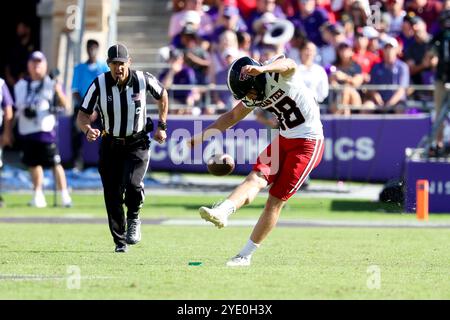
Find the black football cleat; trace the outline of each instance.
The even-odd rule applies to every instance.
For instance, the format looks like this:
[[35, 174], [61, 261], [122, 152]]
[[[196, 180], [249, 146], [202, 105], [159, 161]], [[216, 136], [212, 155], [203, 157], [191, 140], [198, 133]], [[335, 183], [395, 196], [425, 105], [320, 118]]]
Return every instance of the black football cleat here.
[[128, 246], [125, 244], [117, 244], [115, 248], [115, 252], [118, 253], [126, 253], [128, 250]]
[[126, 243], [132, 245], [136, 244], [141, 241], [141, 231], [140, 227], [142, 222], [138, 219], [127, 219], [127, 226]]

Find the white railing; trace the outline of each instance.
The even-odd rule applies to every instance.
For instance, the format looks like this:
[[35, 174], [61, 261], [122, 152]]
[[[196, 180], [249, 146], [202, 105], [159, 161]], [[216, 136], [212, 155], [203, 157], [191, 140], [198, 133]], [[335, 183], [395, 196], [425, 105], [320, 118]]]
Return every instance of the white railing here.
[[[405, 109], [418, 108], [425, 112], [431, 111], [434, 107], [433, 99], [431, 93], [429, 101], [421, 99], [422, 100], [415, 100], [411, 97], [414, 92], [432, 92], [436, 89], [434, 85], [411, 85], [404, 86], [396, 84], [365, 84], [358, 87], [351, 87], [357, 90], [361, 93], [366, 93], [369, 91], [392, 91], [400, 89], [406, 89], [406, 94]], [[340, 110], [345, 108], [353, 111], [367, 109], [364, 105], [345, 105], [338, 102], [338, 94], [344, 89], [349, 87], [349, 85], [334, 85], [330, 87], [330, 92], [328, 98], [328, 104], [327, 109], [333, 104], [335, 104], [337, 109]]]
[[[173, 85], [166, 89], [169, 89], [169, 95], [170, 109], [175, 110], [188, 107], [185, 104], [173, 103], [173, 95], [174, 91], [186, 91], [194, 89], [201, 91], [204, 97], [203, 105], [211, 107], [215, 107], [216, 105], [212, 103], [211, 93], [215, 91], [230, 91], [226, 85], [207, 84], [209, 85]], [[360, 91], [369, 91], [396, 90], [402, 88], [407, 89], [408, 93], [415, 91], [423, 91], [432, 93], [435, 89], [435, 85], [412, 85], [404, 86], [393, 84], [383, 84], [381, 85], [365, 84], [355, 88]], [[330, 86], [330, 92], [327, 104], [320, 104], [321, 110], [326, 111], [329, 109], [331, 103], [335, 102], [336, 94], [349, 86], [343, 85], [337, 85], [335, 86]], [[406, 107], [416, 107], [420, 104], [423, 111], [428, 112], [435, 108], [431, 100], [429, 104], [424, 101], [420, 101], [408, 100]], [[153, 102], [147, 106], [150, 112], [155, 111], [157, 107]], [[357, 110], [362, 108], [362, 106], [350, 106], [338, 105], [338, 107], [349, 107], [353, 110]]]

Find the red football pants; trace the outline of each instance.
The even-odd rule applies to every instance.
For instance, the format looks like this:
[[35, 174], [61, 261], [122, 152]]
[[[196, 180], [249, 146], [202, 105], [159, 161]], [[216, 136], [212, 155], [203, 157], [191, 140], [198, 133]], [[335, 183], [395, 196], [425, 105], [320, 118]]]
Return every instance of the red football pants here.
[[303, 139], [305, 138], [289, 139], [279, 135], [258, 157], [257, 161], [252, 170], [262, 172], [269, 185], [272, 184], [269, 193], [273, 196], [284, 201], [288, 200], [301, 186], [313, 169], [318, 166], [322, 158], [324, 149], [324, 139]]

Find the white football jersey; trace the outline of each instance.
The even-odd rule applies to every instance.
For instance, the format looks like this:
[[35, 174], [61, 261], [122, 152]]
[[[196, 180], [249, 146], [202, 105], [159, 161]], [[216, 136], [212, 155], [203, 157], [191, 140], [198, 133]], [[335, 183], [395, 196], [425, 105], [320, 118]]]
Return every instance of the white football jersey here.
[[[278, 119], [280, 126], [280, 135], [287, 138], [300, 138], [323, 139], [323, 129], [320, 117], [320, 108], [314, 97], [314, 93], [306, 86], [301, 78], [298, 68], [290, 77], [284, 77], [278, 73], [265, 73], [266, 78], [265, 99], [258, 106], [274, 114]], [[266, 63], [269, 63], [285, 56], [281, 55], [273, 58]]]

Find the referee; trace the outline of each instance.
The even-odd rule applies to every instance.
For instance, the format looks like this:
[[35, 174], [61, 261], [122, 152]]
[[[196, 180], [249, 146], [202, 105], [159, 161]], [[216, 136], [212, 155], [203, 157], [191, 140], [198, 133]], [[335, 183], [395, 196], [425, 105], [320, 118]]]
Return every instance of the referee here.
[[[127, 48], [123, 45], [119, 44], [109, 47], [107, 60], [110, 71], [101, 74], [91, 84], [84, 98], [77, 117], [77, 123], [89, 142], [95, 141], [102, 135], [100, 147], [99, 164], [99, 170], [104, 190], [104, 197], [111, 234], [116, 245], [115, 252], [127, 252], [127, 244], [137, 244], [141, 238], [139, 212], [143, 204], [144, 198], [143, 179], [149, 163], [149, 153], [150, 141], [147, 133], [153, 130], [151, 120], [146, 118], [146, 95], [148, 91], [158, 102], [159, 112], [158, 127], [152, 138], [162, 144], [166, 139], [166, 121], [168, 110], [168, 97], [167, 92], [156, 78], [149, 73], [130, 69], [131, 61]], [[103, 132], [91, 127], [92, 115], [96, 106], [101, 118]], [[127, 207], [127, 218], [126, 222], [123, 204]]]

